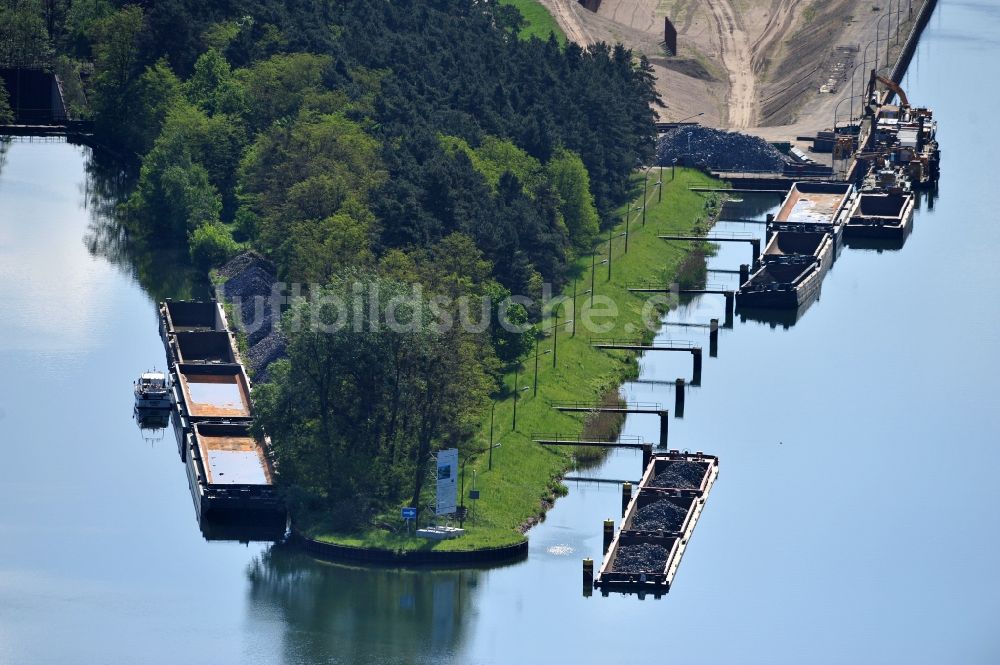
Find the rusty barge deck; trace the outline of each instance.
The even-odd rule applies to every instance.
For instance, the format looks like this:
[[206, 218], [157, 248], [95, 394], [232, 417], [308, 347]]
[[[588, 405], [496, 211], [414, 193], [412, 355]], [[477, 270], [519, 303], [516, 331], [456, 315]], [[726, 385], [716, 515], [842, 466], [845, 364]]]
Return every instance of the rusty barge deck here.
[[251, 527], [256, 532], [252, 539], [275, 539], [283, 534], [287, 513], [274, 485], [274, 470], [267, 439], [257, 440], [249, 431], [253, 420], [250, 383], [223, 308], [217, 302], [167, 301], [160, 304], [160, 332], [167, 357], [175, 400], [173, 419], [179, 453], [186, 466], [195, 509], [204, 534], [215, 533], [219, 524]]

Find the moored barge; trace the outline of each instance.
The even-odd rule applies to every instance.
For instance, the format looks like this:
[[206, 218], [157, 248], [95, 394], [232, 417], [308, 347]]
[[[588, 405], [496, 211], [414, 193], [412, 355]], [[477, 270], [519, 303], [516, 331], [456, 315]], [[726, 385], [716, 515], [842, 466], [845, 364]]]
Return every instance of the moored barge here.
[[719, 472], [718, 457], [699, 453], [692, 454], [672, 451], [652, 457], [640, 482], [638, 492], [631, 499], [623, 517], [622, 526], [609, 545], [594, 584], [605, 593], [612, 591], [650, 593], [658, 596], [669, 591], [683, 556]]
[[264, 445], [253, 437], [247, 424], [212, 422], [195, 423], [186, 437], [186, 464], [199, 521], [244, 521], [254, 524], [264, 524], [284, 521], [284, 507], [273, 481], [272, 465]]
[[863, 192], [858, 198], [852, 210], [844, 231], [845, 238], [878, 238], [896, 240], [902, 240], [908, 234], [914, 211], [915, 199], [913, 193], [889, 193]]
[[833, 261], [835, 253], [835, 243], [831, 234], [824, 232], [811, 233], [787, 231], [778, 231], [771, 234], [770, 239], [761, 258], [760, 268], [741, 286], [736, 295], [736, 304], [742, 309], [802, 309], [818, 297], [823, 277]]
[[780, 231], [795, 233], [829, 233], [835, 244], [839, 242], [841, 233], [857, 195], [855, 187], [848, 183], [830, 183], [798, 182], [793, 184], [778, 213], [767, 224], [767, 234]]

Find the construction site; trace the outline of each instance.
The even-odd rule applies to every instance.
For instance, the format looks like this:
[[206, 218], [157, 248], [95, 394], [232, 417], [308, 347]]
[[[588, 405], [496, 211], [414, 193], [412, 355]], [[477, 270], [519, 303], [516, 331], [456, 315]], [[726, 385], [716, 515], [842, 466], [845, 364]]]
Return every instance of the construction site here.
[[934, 0], [753, 0], [744, 3], [731, 0], [587, 0], [542, 0], [569, 39], [583, 46], [597, 42], [621, 42], [648, 60], [654, 71], [663, 105], [656, 109], [661, 122], [673, 123], [696, 117], [701, 125], [753, 134], [772, 142], [789, 142], [802, 149], [808, 144], [798, 138], [833, 128], [836, 116], [845, 123], [861, 115], [860, 93], [873, 68], [891, 79], [894, 65], [904, 58], [908, 37]]

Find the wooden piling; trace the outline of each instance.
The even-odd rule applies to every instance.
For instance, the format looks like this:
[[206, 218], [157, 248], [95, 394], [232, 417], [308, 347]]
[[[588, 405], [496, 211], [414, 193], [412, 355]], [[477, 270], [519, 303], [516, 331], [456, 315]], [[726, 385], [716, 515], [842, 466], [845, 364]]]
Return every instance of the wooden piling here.
[[632, 485], [629, 481], [622, 484], [621, 510], [623, 518], [624, 516], [632, 497]]
[[644, 473], [647, 468], [652, 460], [652, 444], [646, 443], [642, 447], [642, 453], [643, 457], [642, 462], [642, 473]]
[[761, 249], [760, 239], [751, 239], [752, 253], [752, 265], [756, 266], [759, 264]]
[[582, 564], [583, 595], [588, 597], [592, 594], [594, 577], [594, 563], [592, 558], [584, 558]]
[[607, 554], [614, 536], [614, 521], [610, 519], [606, 519], [603, 524], [603, 550], [604, 554]]
[[718, 357], [718, 352], [719, 321], [715, 318], [710, 320], [710, 357]]
[[685, 380], [681, 378], [677, 378], [675, 384], [675, 418], [683, 418], [685, 397]]
[[729, 328], [733, 328], [733, 323], [735, 304], [735, 294], [731, 291], [727, 291], [725, 295], [725, 326]]
[[659, 413], [660, 421], [660, 427], [659, 446], [664, 447], [668, 446], [669, 420], [669, 411], [662, 411]]
[[750, 272], [750, 268], [749, 264], [741, 264], [739, 268], [739, 279], [741, 287], [749, 281]]
[[692, 385], [701, 385], [702, 363], [702, 350], [698, 348], [692, 350], [693, 364], [693, 374]]

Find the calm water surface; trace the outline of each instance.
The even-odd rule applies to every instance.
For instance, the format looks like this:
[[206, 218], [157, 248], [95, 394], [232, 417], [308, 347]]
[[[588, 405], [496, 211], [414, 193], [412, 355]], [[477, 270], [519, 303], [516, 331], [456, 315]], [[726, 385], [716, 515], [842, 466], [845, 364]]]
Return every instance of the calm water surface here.
[[[685, 418], [671, 421], [672, 445], [720, 454], [721, 474], [669, 595], [660, 600], [580, 595], [580, 557], [600, 555], [600, 521], [619, 509], [619, 488], [579, 482], [530, 535], [531, 553], [526, 563], [492, 570], [413, 572], [330, 566], [268, 544], [205, 541], [196, 522], [185, 477], [171, 438], [140, 430], [131, 417], [130, 384], [137, 372], [165, 361], [156, 330], [154, 299], [193, 292], [164, 257], [125, 261], [118, 232], [106, 221], [85, 151], [71, 146], [13, 143], [0, 156], [0, 621], [0, 663], [510, 663], [594, 662], [643, 658], [682, 663], [1000, 663], [1000, 575], [995, 574], [1000, 540], [1000, 410], [1000, 310], [992, 293], [1000, 228], [996, 222], [994, 177], [983, 165], [1000, 147], [990, 109], [1000, 108], [998, 93], [982, 82], [983, 65], [1000, 58], [1000, 12], [993, 4], [943, 1], [931, 23], [905, 85], [912, 100], [934, 107], [944, 155], [939, 195], [931, 211], [925, 199], [902, 251], [845, 250], [827, 277], [820, 300], [792, 327], [741, 320], [721, 335], [719, 359], [706, 359], [702, 384], [688, 395]], [[642, 359], [642, 381], [626, 387], [631, 398], [673, 404], [672, 389], [654, 382], [690, 375], [690, 360], [680, 353]], [[670, 315], [669, 322], [721, 319], [722, 299], [703, 298]], [[638, 477], [639, 457], [623, 451], [591, 474], [620, 478]], [[710, 267], [732, 269], [750, 258], [747, 247], [724, 246]], [[656, 418], [629, 419], [625, 432], [656, 440]], [[666, 326], [662, 335], [705, 342], [703, 329]], [[769, 203], [747, 199], [739, 216], [764, 216]], [[723, 224], [725, 230], [761, 227]]]

